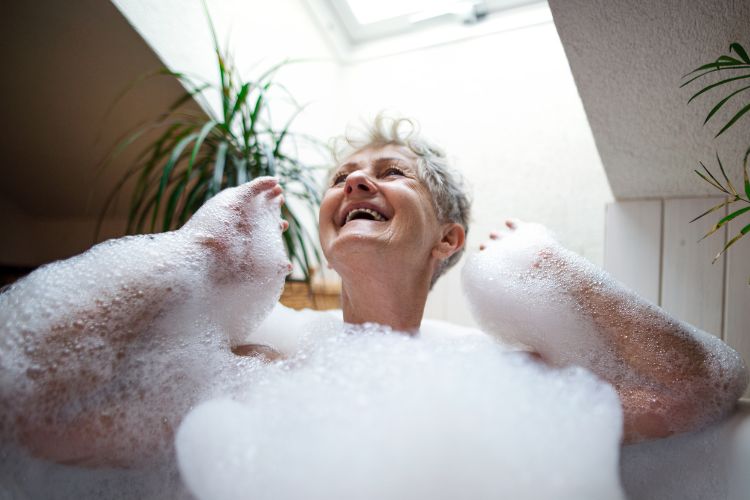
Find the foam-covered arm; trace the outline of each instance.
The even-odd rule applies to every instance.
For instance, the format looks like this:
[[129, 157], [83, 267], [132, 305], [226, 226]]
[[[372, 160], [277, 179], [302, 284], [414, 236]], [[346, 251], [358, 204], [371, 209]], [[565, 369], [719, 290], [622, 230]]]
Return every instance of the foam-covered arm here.
[[[279, 207], [283, 199], [276, 180], [268, 178], [220, 193], [206, 205], [180, 231], [146, 236], [134, 236], [107, 241], [76, 257], [42, 267], [0, 295], [0, 431], [4, 430], [2, 439], [18, 438], [33, 454], [56, 461], [89, 464], [128, 464], [138, 455], [158, 447], [181, 413], [158, 384], [170, 376], [169, 369], [179, 369], [178, 359], [188, 363], [185, 353], [193, 346], [208, 342], [233, 344], [270, 309], [280, 293], [289, 265], [281, 243]], [[156, 447], [143, 442], [134, 447], [133, 431], [154, 437]], [[187, 368], [180, 376], [190, 384]], [[149, 407], [150, 416], [144, 417], [144, 408]], [[141, 421], [134, 416], [140, 410]]]
[[672, 317], [659, 307], [648, 302], [581, 257], [561, 247], [543, 227], [533, 224], [510, 224], [511, 231], [470, 258], [464, 269], [464, 286], [477, 319], [486, 331], [527, 346], [539, 353], [546, 362], [557, 366], [575, 364], [586, 367], [613, 385], [623, 404], [625, 442], [664, 437], [681, 432], [695, 430], [722, 417], [732, 409], [748, 383], [747, 367], [739, 354], [716, 337]]

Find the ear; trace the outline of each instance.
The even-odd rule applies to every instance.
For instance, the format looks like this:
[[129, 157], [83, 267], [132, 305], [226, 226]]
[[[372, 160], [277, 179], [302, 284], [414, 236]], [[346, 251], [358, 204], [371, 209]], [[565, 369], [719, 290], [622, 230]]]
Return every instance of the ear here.
[[432, 256], [439, 260], [444, 260], [448, 258], [463, 247], [465, 242], [465, 230], [459, 223], [448, 223], [444, 225], [441, 239], [432, 251]]

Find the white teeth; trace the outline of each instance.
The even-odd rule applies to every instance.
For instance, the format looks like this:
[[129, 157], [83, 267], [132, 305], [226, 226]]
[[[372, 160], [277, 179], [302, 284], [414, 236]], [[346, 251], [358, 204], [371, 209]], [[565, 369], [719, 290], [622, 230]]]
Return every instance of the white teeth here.
[[386, 219], [378, 212], [370, 209], [364, 208], [359, 208], [353, 210], [348, 213], [345, 220], [345, 224], [352, 220], [358, 213], [366, 213], [372, 216], [373, 220], [378, 221], [385, 221]]

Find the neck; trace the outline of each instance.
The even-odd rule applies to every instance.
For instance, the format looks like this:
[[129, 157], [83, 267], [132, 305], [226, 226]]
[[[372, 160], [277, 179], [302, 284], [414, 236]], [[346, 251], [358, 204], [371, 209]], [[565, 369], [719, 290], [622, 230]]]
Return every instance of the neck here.
[[415, 272], [385, 272], [373, 277], [371, 272], [349, 272], [342, 276], [342, 305], [344, 321], [351, 324], [360, 324], [370, 322], [385, 325], [397, 330], [416, 334], [420, 326], [429, 289], [431, 273], [429, 268]]

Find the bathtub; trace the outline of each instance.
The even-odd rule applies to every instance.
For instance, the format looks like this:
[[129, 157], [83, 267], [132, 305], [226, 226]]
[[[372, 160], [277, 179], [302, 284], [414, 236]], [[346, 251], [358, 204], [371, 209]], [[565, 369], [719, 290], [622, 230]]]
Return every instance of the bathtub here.
[[[628, 498], [634, 500], [743, 500], [750, 499], [750, 456], [750, 401], [742, 401], [735, 413], [723, 422], [702, 431], [678, 436], [666, 439], [622, 447], [620, 463], [622, 484]], [[80, 468], [44, 463], [35, 463], [33, 467], [25, 469], [24, 488], [16, 486], [18, 478], [0, 473], [0, 499], [46, 498], [69, 498], [72, 491], [80, 492], [80, 497], [103, 498], [102, 493], [117, 488], [117, 484], [127, 485], [130, 492], [133, 482], [141, 482], [143, 498], [178, 499], [191, 497], [178, 479], [176, 470], [169, 472], [170, 478], [143, 478], [141, 473], [126, 472], [114, 470], [99, 470], [94, 473]], [[71, 483], [79, 483], [80, 487], [71, 487]], [[59, 491], [66, 491], [63, 495], [55, 496]], [[169, 491], [164, 491], [165, 484], [169, 485]], [[737, 435], [743, 429], [742, 436]]]
[[739, 401], [736, 411], [729, 418], [704, 430], [655, 441], [626, 446], [622, 448], [620, 465], [622, 484], [628, 498], [635, 500], [714, 500], [722, 499], [739, 500], [750, 500], [750, 400]]

